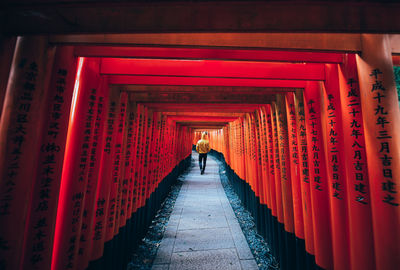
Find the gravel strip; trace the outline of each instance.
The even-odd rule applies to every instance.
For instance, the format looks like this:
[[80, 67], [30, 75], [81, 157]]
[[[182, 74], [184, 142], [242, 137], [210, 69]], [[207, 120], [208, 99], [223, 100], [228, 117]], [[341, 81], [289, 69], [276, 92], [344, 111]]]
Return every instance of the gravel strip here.
[[272, 254], [268, 245], [265, 241], [264, 238], [257, 233], [256, 226], [253, 218], [249, 211], [244, 208], [241, 201], [235, 192], [230, 183], [226, 174], [226, 171], [222, 162], [216, 159], [215, 159], [219, 165], [219, 172], [222, 184], [229, 201], [236, 216], [247, 241], [255, 259], [260, 270], [271, 270], [280, 269], [279, 264], [275, 258]]
[[174, 208], [175, 203], [178, 196], [183, 183], [183, 179], [186, 177], [187, 173], [185, 172], [178, 177], [176, 184], [171, 186], [171, 190], [164, 202], [162, 204], [160, 209], [157, 213], [152, 222], [145, 236], [141, 241], [138, 247], [132, 255], [131, 258], [132, 258], [130, 263], [128, 263], [127, 270], [150, 270], [157, 253], [158, 248], [161, 242], [171, 214]]

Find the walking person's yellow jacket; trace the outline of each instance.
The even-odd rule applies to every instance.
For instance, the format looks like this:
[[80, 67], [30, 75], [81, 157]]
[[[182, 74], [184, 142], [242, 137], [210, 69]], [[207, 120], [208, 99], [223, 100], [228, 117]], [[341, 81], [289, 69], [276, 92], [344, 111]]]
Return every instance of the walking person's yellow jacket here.
[[197, 143], [196, 147], [196, 151], [200, 154], [204, 154], [209, 152], [210, 151], [210, 147], [209, 142], [206, 138], [207, 138], [207, 134], [204, 132], [203, 131], [201, 138]]

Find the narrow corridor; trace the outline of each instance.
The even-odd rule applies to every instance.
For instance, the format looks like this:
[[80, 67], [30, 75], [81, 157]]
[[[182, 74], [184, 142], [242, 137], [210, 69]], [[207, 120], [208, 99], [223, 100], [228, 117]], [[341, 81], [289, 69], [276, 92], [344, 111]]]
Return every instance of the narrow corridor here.
[[208, 157], [205, 174], [201, 175], [197, 164], [198, 154], [193, 151], [192, 156], [195, 161], [196, 166], [192, 167], [185, 179], [170, 219], [153, 265], [153, 270], [183, 269], [187, 270], [192, 269], [244, 269], [249, 270], [258, 268], [237, 220], [223, 189], [218, 172], [218, 165], [212, 156]]

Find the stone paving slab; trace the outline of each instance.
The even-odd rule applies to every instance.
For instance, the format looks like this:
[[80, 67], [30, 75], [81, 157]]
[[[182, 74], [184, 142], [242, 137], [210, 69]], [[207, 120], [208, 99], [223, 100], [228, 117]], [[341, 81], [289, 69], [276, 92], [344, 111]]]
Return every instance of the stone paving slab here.
[[258, 268], [245, 238], [220, 182], [218, 171], [218, 165], [212, 157], [208, 157], [205, 175], [201, 175], [197, 164], [198, 154], [193, 152], [192, 156], [196, 161], [196, 165], [186, 177], [167, 226], [163, 239], [158, 249], [156, 258], [153, 264], [153, 270], [190, 270], [205, 269], [209, 270], [216, 269], [253, 270]]

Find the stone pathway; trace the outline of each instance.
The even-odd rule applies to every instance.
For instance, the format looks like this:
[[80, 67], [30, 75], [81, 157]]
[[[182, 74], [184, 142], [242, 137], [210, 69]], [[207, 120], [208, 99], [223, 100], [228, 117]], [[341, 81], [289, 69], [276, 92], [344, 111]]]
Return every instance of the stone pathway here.
[[214, 269], [223, 270], [227, 269], [238, 270], [254, 270], [258, 268], [237, 220], [223, 189], [218, 172], [218, 165], [212, 157], [208, 156], [205, 174], [201, 176], [198, 164], [198, 154], [193, 152], [192, 157], [196, 160], [196, 165], [185, 178], [183, 186], [177, 199], [162, 241], [159, 247], [152, 269], [157, 270], [210, 270]]

